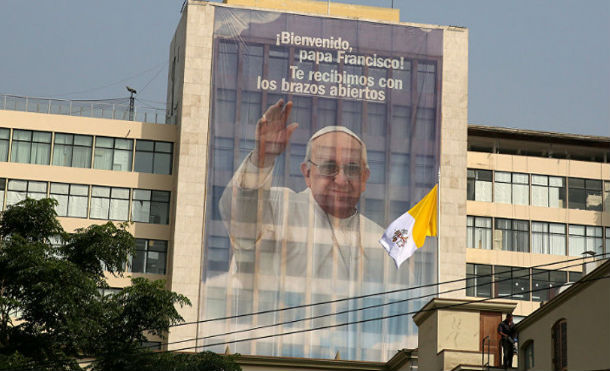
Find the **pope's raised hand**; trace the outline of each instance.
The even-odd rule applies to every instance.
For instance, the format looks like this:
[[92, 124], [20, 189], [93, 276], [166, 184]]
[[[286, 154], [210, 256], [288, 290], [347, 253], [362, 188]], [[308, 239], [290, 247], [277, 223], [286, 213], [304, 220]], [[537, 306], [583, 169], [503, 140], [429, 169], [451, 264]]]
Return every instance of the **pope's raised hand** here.
[[298, 122], [287, 125], [287, 121], [292, 107], [292, 102], [288, 101], [285, 105], [283, 99], [279, 99], [277, 102], [269, 107], [258, 121], [256, 127], [256, 142], [252, 160], [257, 167], [266, 167], [271, 166], [274, 162], [275, 158], [284, 152], [291, 136], [294, 131], [298, 126]]

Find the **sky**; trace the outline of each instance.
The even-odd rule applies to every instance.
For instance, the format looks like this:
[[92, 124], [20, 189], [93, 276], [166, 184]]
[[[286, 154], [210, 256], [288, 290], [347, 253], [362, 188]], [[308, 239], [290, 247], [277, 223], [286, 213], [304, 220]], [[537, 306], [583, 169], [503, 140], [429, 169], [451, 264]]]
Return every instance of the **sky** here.
[[[610, 136], [610, 0], [499, 1], [479, 0], [393, 0], [394, 8], [400, 8], [400, 21], [460, 26], [469, 28], [469, 123], [473, 124], [601, 136]], [[44, 1], [2, 0], [0, 19], [0, 94], [49, 98], [76, 99], [108, 99], [129, 97], [125, 85], [137, 89], [136, 107], [165, 107], [169, 46], [180, 17], [183, 0], [103, 0], [62, 0]], [[392, 0], [335, 0], [346, 3], [391, 7]]]

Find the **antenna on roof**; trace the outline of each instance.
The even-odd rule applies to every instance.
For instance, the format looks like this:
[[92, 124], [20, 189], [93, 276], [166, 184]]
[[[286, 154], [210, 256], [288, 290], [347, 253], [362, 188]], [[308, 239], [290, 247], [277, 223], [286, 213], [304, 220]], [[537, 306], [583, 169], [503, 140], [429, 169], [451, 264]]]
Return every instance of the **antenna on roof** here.
[[129, 106], [129, 120], [132, 121], [133, 121], [134, 117], [134, 94], [138, 93], [137, 92], [136, 90], [128, 86], [125, 86], [129, 93], [130, 91]]

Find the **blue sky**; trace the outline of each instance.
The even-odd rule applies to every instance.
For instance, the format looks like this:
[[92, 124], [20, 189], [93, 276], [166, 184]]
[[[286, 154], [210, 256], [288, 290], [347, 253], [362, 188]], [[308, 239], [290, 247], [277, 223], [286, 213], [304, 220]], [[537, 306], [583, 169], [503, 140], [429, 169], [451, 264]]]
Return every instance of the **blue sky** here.
[[[426, 1], [394, 0], [394, 6], [401, 10], [401, 21], [462, 26], [469, 28], [469, 122], [475, 124], [592, 135], [610, 136], [610, 2], [605, 0], [572, 1], [564, 0], [544, 1], [434, 0]], [[98, 99], [127, 97], [126, 84], [138, 90], [136, 105], [165, 106], [169, 45], [180, 16], [182, 0], [153, 0], [143, 1], [111, 0], [100, 1], [78, 0], [30, 1], [3, 0], [0, 16], [0, 93], [38, 97], [78, 99]], [[345, 2], [391, 7], [391, 0], [376, 1], [353, 0]]]

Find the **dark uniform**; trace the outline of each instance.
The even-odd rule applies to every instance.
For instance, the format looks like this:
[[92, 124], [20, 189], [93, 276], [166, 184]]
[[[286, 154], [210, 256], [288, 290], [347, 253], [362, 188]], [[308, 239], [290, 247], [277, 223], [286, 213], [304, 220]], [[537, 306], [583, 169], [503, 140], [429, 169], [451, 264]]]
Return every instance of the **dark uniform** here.
[[514, 339], [516, 332], [515, 326], [512, 321], [512, 317], [508, 318], [508, 317], [498, 325], [498, 332], [502, 337], [501, 341], [501, 345], [503, 350], [503, 367], [506, 369], [512, 366], [512, 362], [514, 351], [514, 346], [515, 344]]

